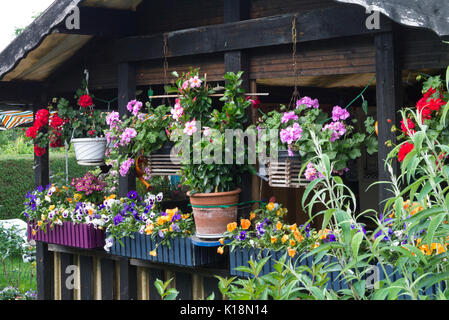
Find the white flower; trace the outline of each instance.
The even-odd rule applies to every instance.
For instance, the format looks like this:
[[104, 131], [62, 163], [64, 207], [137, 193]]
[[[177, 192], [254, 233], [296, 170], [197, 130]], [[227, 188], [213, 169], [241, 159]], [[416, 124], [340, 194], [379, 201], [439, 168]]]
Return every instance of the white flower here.
[[255, 243], [254, 244], [254, 240], [250, 239], [252, 240], [249, 241], [251, 246], [254, 247]]
[[51, 202], [51, 198], [49, 196], [45, 196], [45, 200], [48, 202]]

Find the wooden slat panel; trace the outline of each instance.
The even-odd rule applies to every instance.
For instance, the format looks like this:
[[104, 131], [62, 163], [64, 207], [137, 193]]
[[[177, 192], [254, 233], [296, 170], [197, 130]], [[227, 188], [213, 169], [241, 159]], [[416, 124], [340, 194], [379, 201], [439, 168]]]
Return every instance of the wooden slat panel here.
[[93, 257], [81, 255], [80, 258], [80, 270], [81, 300], [93, 300], [93, 263]]
[[192, 275], [188, 273], [183, 273], [177, 272], [175, 273], [176, 281], [176, 289], [178, 290], [179, 294], [177, 299], [184, 300], [191, 300], [193, 299], [192, 288]]
[[164, 281], [165, 281], [164, 275], [164, 271], [160, 269], [149, 269], [149, 299], [152, 300], [161, 300], [161, 298], [158, 293], [154, 285], [154, 282], [158, 279]]
[[70, 276], [74, 277], [72, 273], [66, 273], [69, 266], [74, 264], [73, 263], [74, 259], [72, 254], [64, 253], [60, 253], [60, 259], [61, 281], [61, 299], [64, 300], [73, 300], [74, 298], [74, 290], [67, 287], [67, 278]]
[[100, 263], [101, 263], [101, 282], [102, 300], [113, 300], [114, 298], [114, 286], [113, 286], [115, 279], [115, 268], [114, 261], [109, 259], [102, 259]]

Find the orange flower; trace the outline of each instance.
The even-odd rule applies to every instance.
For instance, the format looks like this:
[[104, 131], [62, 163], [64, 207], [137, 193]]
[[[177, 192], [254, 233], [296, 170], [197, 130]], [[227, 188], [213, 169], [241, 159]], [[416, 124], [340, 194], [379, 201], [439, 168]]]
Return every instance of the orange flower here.
[[67, 200], [70, 204], [71, 203], [74, 201], [70, 198], [67, 198]]
[[154, 226], [153, 224], [149, 224], [148, 226], [147, 224], [145, 231], [147, 235], [151, 235], [153, 232]]
[[276, 205], [272, 202], [270, 202], [266, 207], [267, 209], [271, 211], [274, 210], [275, 206]]
[[292, 248], [288, 248], [288, 252], [289, 256], [293, 258], [293, 256], [294, 258], [296, 254], [296, 250]]
[[302, 236], [298, 230], [296, 230], [294, 231], [294, 235], [295, 239], [299, 242], [302, 242], [304, 239], [303, 234]]
[[157, 254], [156, 250], [152, 250], [154, 251], [150, 251], [149, 254], [154, 257], [158, 256], [157, 255]]
[[283, 226], [281, 222], [279, 220], [276, 225], [276, 229], [278, 230], [282, 229], [282, 225]]
[[290, 246], [294, 246], [296, 243], [294, 240], [290, 240]]
[[284, 235], [281, 239], [281, 240], [284, 244], [287, 240], [288, 242], [288, 235]]
[[245, 230], [247, 230], [251, 225], [251, 224], [250, 220], [246, 219], [241, 219], [241, 227]]
[[293, 231], [297, 230], [297, 226], [296, 223], [292, 225], [289, 227], [290, 230]]
[[218, 247], [217, 252], [218, 253], [221, 255], [224, 253], [224, 247]]
[[271, 243], [273, 244], [277, 242], [277, 237], [271, 236]]
[[237, 227], [237, 223], [235, 222], [231, 223], [230, 222], [227, 226], [227, 231], [229, 232], [233, 232]]
[[250, 220], [251, 220], [255, 219], [256, 215], [255, 212], [252, 211], [250, 214]]
[[222, 239], [219, 239], [219, 243], [222, 245], [224, 245], [224, 238], [220, 238]]

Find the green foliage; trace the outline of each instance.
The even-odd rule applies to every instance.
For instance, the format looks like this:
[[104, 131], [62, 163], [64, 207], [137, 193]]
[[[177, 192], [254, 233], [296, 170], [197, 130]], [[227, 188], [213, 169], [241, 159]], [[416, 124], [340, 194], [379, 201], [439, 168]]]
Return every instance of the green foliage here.
[[[35, 189], [34, 180], [34, 158], [32, 155], [10, 156], [2, 156], [0, 158], [0, 219], [11, 219], [15, 218], [24, 219], [21, 215], [23, 211], [24, 195], [29, 191]], [[65, 178], [65, 157], [61, 154], [56, 154], [50, 153], [50, 170], [53, 181], [58, 179]], [[84, 175], [89, 168], [78, 165], [73, 155], [69, 155], [69, 182], [74, 177], [79, 177]]]
[[162, 300], [176, 300], [176, 299], [179, 294], [179, 292], [174, 288], [169, 288], [170, 283], [174, 280], [170, 279], [165, 282], [159, 279], [157, 279], [154, 283], [158, 293], [160, 296]]

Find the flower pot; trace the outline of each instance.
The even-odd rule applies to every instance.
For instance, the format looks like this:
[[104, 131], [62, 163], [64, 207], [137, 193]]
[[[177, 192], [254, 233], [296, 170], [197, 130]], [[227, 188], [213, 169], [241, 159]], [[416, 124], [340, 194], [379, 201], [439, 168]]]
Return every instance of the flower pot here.
[[152, 154], [157, 155], [170, 155], [171, 153], [172, 148], [174, 147], [174, 143], [170, 141], [166, 141], [162, 147], [162, 148], [152, 153]]
[[238, 208], [236, 205], [239, 201], [240, 188], [229, 192], [213, 193], [198, 193], [191, 195], [190, 192], [187, 194], [190, 198], [196, 229], [196, 235], [198, 238], [215, 239], [223, 237], [223, 233], [227, 231], [227, 224], [237, 221], [237, 212]]
[[287, 160], [301, 160], [300, 154], [298, 152], [294, 151], [293, 152], [293, 156], [289, 156], [288, 151], [289, 150], [279, 150], [278, 153], [278, 162], [284, 162]]
[[38, 230], [33, 236], [32, 232], [34, 224], [29, 221], [27, 225], [27, 233], [28, 241], [33, 240], [41, 242], [54, 244], [85, 249], [94, 249], [102, 247], [105, 245], [105, 234], [104, 230], [96, 229], [91, 225], [83, 224], [76, 224], [72, 222], [64, 221], [62, 225], [55, 225], [51, 230], [49, 226], [45, 233], [43, 230]]
[[76, 159], [79, 165], [88, 166], [92, 166], [103, 165], [104, 161], [107, 139], [105, 138], [81, 138], [77, 139], [71, 139], [74, 146]]

